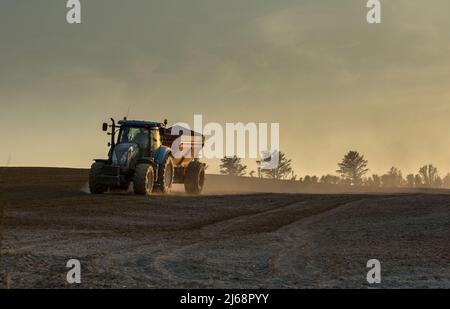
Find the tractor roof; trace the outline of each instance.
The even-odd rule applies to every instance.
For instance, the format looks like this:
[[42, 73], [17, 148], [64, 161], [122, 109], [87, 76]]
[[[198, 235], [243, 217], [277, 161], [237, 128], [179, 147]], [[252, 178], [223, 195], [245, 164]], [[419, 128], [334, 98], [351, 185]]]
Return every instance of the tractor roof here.
[[120, 120], [118, 123], [118, 124], [123, 126], [138, 127], [159, 127], [163, 124], [156, 122], [138, 121], [134, 120]]

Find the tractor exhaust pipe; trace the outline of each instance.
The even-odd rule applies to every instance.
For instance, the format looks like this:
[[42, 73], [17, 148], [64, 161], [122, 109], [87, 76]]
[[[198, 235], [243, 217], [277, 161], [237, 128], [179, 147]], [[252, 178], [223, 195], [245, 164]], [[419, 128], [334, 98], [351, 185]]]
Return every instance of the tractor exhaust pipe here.
[[112, 124], [111, 128], [112, 126], [111, 137], [111, 145], [113, 149], [115, 146], [115, 132], [116, 126], [115, 121], [112, 117], [111, 120]]

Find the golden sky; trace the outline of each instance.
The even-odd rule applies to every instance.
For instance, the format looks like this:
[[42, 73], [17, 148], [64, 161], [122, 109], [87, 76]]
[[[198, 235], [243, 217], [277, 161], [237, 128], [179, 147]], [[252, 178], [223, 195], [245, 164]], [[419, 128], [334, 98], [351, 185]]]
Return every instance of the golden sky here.
[[[205, 121], [224, 122], [280, 122], [281, 147], [292, 160], [297, 174], [321, 174], [335, 171], [340, 158], [351, 148], [366, 155], [372, 173], [383, 173], [395, 164], [405, 173], [416, 172], [419, 166], [429, 163], [437, 165], [442, 174], [450, 171], [450, 20], [450, 2], [446, 0], [406, 0], [382, 1], [382, 25], [367, 25], [365, 0], [266, 0], [154, 0], [98, 0], [82, 1], [82, 25], [67, 25], [65, 0], [2, 0], [0, 4], [0, 137], [1, 141], [0, 166], [9, 160], [12, 166], [44, 166], [89, 167], [92, 159], [106, 157], [108, 137], [100, 130], [101, 123], [112, 117], [121, 118], [130, 107], [130, 118], [161, 121], [166, 117], [171, 123], [180, 121], [192, 123], [194, 114], [202, 114]], [[216, 172], [216, 162], [210, 162], [210, 172]]]

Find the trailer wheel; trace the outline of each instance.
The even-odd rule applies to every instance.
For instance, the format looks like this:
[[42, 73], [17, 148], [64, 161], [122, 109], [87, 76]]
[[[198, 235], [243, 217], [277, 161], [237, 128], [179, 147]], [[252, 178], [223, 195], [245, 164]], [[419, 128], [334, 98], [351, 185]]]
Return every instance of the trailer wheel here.
[[154, 170], [152, 165], [148, 164], [139, 164], [136, 168], [134, 179], [134, 190], [135, 194], [144, 195], [149, 195], [152, 193], [154, 184]]
[[168, 155], [158, 170], [158, 183], [154, 188], [155, 191], [163, 193], [169, 193], [172, 186], [172, 185], [174, 177], [174, 169], [173, 160], [171, 155]]
[[107, 185], [98, 182], [98, 177], [101, 173], [104, 165], [104, 163], [100, 162], [96, 162], [94, 163], [93, 163], [90, 170], [89, 181], [89, 186], [91, 194], [102, 194], [107, 191], [108, 187]]
[[205, 175], [205, 168], [204, 164], [198, 161], [193, 161], [189, 163], [186, 169], [184, 183], [186, 193], [193, 194], [200, 194], [202, 190], [204, 185]]

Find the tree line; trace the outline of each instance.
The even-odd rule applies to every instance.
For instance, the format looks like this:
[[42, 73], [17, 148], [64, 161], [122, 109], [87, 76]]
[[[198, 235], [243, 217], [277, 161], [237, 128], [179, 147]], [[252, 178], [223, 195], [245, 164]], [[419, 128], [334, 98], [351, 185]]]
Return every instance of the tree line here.
[[428, 164], [420, 167], [416, 173], [411, 173], [404, 176], [403, 172], [396, 167], [392, 167], [385, 173], [381, 175], [375, 174], [369, 175], [368, 161], [363, 155], [356, 151], [349, 151], [337, 164], [338, 168], [335, 174], [329, 174], [318, 177], [314, 175], [307, 175], [303, 177], [298, 177], [294, 172], [291, 165], [291, 161], [283, 152], [279, 152], [279, 163], [277, 168], [269, 170], [260, 169], [261, 161], [257, 161], [258, 169], [249, 171], [246, 165], [243, 164], [241, 158], [235, 157], [226, 157], [221, 159], [220, 172], [222, 175], [245, 176], [273, 179], [280, 179], [296, 181], [305, 184], [323, 184], [334, 185], [357, 186], [380, 187], [409, 187], [450, 188], [450, 173], [448, 173], [442, 178], [437, 168], [433, 164]]

